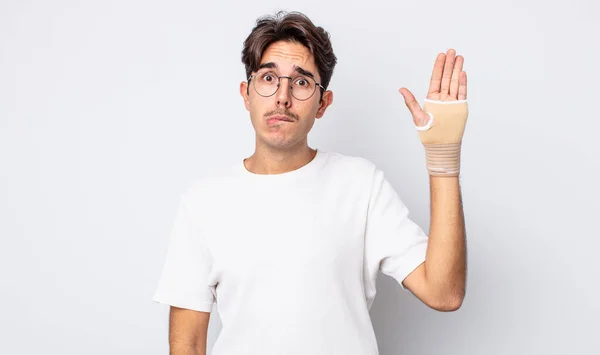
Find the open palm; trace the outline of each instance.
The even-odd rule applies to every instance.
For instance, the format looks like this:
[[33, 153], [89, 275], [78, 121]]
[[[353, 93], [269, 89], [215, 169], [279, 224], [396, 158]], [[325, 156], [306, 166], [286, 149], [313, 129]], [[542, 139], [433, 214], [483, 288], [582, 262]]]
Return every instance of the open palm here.
[[[466, 72], [463, 71], [464, 57], [460, 55], [456, 56], [456, 51], [451, 48], [445, 53], [439, 53], [435, 61], [430, 81], [430, 84], [426, 99], [441, 101], [454, 101], [467, 99], [467, 79]], [[412, 114], [415, 125], [419, 126], [423, 126], [428, 122], [429, 118], [428, 114], [421, 108], [414, 96], [409, 90], [403, 87], [398, 90], [403, 95], [406, 105]]]

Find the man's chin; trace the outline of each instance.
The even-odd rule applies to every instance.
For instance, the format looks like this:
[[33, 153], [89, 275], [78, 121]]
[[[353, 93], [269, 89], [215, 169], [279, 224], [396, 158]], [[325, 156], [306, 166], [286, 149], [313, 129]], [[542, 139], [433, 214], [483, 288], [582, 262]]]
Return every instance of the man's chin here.
[[298, 141], [290, 138], [289, 136], [285, 137], [279, 136], [268, 136], [268, 134], [265, 138], [264, 135], [261, 140], [264, 146], [266, 146], [272, 149], [282, 150], [286, 150], [292, 148], [298, 144]]

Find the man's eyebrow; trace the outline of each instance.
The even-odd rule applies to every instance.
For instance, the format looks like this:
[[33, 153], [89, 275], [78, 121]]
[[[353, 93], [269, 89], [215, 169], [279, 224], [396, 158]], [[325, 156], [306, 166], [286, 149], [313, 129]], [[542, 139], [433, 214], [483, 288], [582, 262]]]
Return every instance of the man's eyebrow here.
[[265, 68], [274, 69], [274, 68], [277, 69], [278, 67], [276, 63], [272, 62], [266, 62], [268, 63], [264, 63], [259, 66], [258, 70]]
[[[310, 77], [314, 79], [315, 78], [313, 73], [299, 66], [295, 65], [293, 68], [294, 71], [302, 75]], [[258, 69], [259, 70], [265, 68], [274, 69], [278, 69], [278, 65], [276, 63], [272, 62], [268, 62], [261, 64]]]
[[306, 76], [311, 77], [309, 78], [315, 79], [315, 78], [313, 73], [298, 66], [294, 66], [294, 70], [300, 74]]

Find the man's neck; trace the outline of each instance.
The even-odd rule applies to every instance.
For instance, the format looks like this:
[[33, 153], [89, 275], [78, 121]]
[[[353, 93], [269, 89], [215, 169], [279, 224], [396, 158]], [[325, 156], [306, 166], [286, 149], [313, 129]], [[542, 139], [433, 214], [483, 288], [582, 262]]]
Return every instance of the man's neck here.
[[279, 174], [289, 172], [297, 169], [307, 164], [315, 158], [317, 151], [307, 146], [304, 146], [298, 149], [286, 150], [261, 149], [257, 148], [252, 156], [244, 160], [244, 164], [247, 170], [256, 174]]

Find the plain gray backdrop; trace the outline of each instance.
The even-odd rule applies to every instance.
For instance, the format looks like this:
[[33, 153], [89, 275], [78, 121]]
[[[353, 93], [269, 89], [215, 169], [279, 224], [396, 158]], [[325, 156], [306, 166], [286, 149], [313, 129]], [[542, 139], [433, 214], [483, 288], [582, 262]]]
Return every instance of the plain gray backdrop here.
[[[470, 113], [463, 142], [461, 181], [468, 237], [468, 292], [461, 310], [449, 314], [430, 310], [386, 275], [378, 279], [378, 295], [371, 311], [381, 355], [599, 354], [600, 342], [599, 178], [598, 111], [600, 53], [597, 42], [600, 7], [596, 1], [355, 1], [251, 2], [170, 0], [39, 1], [1, 0], [0, 9], [0, 354], [167, 354], [168, 307], [151, 301], [166, 255], [167, 239], [181, 191], [210, 168], [249, 157], [254, 147], [254, 132], [238, 91], [245, 74], [240, 57], [243, 42], [259, 16], [282, 10], [300, 10], [329, 32], [339, 61], [330, 85], [335, 100], [322, 119], [316, 122], [308, 141], [312, 147], [368, 158], [384, 170], [419, 225], [429, 231], [429, 188], [423, 149], [398, 89], [407, 86], [423, 104], [436, 54], [454, 48], [465, 57]], [[210, 318], [209, 349], [218, 335], [220, 321], [216, 312]]]

